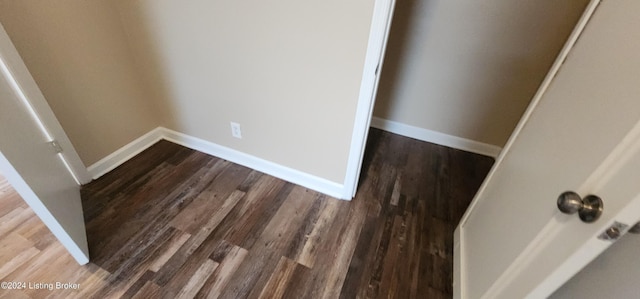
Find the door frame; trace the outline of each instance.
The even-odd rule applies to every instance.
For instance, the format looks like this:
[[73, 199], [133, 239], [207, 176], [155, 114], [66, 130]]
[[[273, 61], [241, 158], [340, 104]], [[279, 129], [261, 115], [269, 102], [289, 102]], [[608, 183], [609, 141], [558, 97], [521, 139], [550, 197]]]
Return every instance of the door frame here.
[[345, 178], [344, 183], [344, 199], [351, 199], [355, 196], [361, 171], [368, 134], [372, 116], [381, 72], [382, 68], [396, 0], [375, 0], [363, 72], [357, 105]]

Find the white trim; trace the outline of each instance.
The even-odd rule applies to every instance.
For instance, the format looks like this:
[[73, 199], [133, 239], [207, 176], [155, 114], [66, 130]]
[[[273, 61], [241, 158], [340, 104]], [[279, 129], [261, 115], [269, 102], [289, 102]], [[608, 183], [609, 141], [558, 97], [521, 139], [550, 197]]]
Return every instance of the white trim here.
[[192, 136], [162, 127], [158, 127], [133, 141], [92, 165], [88, 169], [89, 173], [96, 179], [119, 166], [162, 139], [217, 157], [248, 167], [287, 181], [322, 193], [339, 199], [350, 200], [352, 195], [344, 189], [344, 185], [334, 182], [297, 170], [269, 161], [226, 147]]
[[398, 122], [376, 117], [373, 117], [371, 124], [372, 127], [387, 131], [396, 134], [428, 142], [453, 148], [479, 154], [493, 157], [497, 157], [500, 153], [502, 149], [498, 146], [493, 145], [455, 136], [450, 135], [422, 128], [413, 126]]
[[214, 143], [165, 128], [159, 128], [164, 139], [189, 148], [239, 164], [298, 185], [320, 192], [339, 199], [351, 200], [351, 196], [345, 189], [343, 185], [297, 170], [229, 148]]
[[[479, 200], [484, 196], [487, 186], [494, 176], [498, 168], [500, 168], [505, 156], [509, 152], [518, 136], [528, 121], [565, 61], [597, 8], [601, 0], [591, 0], [585, 11], [564, 46], [541, 85], [537, 91], [528, 107], [497, 159], [492, 168], [461, 219], [459, 227], [461, 238], [464, 239], [464, 226], [477, 205]], [[491, 293], [498, 293], [508, 285], [509, 281], [505, 274], [507, 273], [512, 274], [514, 269], [521, 267], [528, 259], [521, 253], [516, 259], [507, 269], [490, 287], [485, 295]], [[460, 288], [453, 291], [464, 294], [464, 286], [466, 279], [464, 276], [464, 268], [462, 268], [461, 284], [453, 287]], [[460, 244], [462, 253], [465, 251], [463, 239]], [[526, 248], [531, 248], [535, 247], [533, 242]], [[533, 252], [525, 250], [528, 254], [537, 254], [537, 252]], [[460, 266], [464, 265], [464, 260], [460, 260]], [[464, 255], [459, 257], [463, 259]]]
[[114, 169], [135, 156], [157, 142], [163, 138], [163, 128], [158, 127], [131, 142], [95, 163], [88, 167], [87, 169], [94, 180]]
[[363, 73], [357, 106], [344, 184], [345, 192], [349, 193], [349, 199], [355, 195], [362, 165], [368, 132], [372, 114], [380, 76], [382, 69], [386, 47], [394, 9], [395, 5], [395, 0], [375, 0], [371, 25], [365, 60]]
[[336, 198], [346, 200], [351, 200], [352, 196], [351, 191], [345, 190], [344, 185], [334, 182], [300, 171], [269, 161], [189, 135], [162, 127], [158, 127], [136, 139], [88, 167], [87, 170], [93, 179], [97, 179], [121, 165], [162, 139], [214, 156], [254, 169], [273, 176]]

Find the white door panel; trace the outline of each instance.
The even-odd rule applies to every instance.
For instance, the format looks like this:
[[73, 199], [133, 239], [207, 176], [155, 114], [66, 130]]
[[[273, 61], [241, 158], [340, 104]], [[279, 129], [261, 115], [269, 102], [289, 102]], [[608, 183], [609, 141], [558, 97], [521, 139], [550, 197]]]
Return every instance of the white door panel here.
[[[80, 264], [86, 264], [88, 260], [88, 250], [79, 187], [70, 170], [75, 167], [83, 167], [79, 159], [63, 159], [48, 142], [54, 138], [63, 144], [65, 154], [69, 157], [77, 156], [43, 98], [36, 86], [3, 29], [0, 26], [0, 169], [16, 190]], [[86, 168], [79, 176], [78, 180], [85, 180]], [[41, 116], [46, 117], [46, 123], [41, 122]]]
[[[636, 159], [634, 150], [629, 151], [636, 132], [630, 133], [640, 119], [640, 29], [640, 2], [629, 0], [618, 0], [601, 3], [546, 92], [532, 109], [529, 117], [495, 166], [460, 226], [462, 273], [462, 293], [469, 298], [520, 298], [530, 294], [535, 297], [549, 295], [557, 287], [608, 245], [593, 239], [624, 207], [632, 202], [639, 190], [635, 185], [619, 177], [618, 172], [627, 171], [638, 177], [640, 167], [627, 169], [617, 162], [626, 158], [628, 163]], [[559, 194], [568, 189], [582, 195], [595, 194], [603, 198], [605, 209], [602, 218], [593, 224], [582, 223], [577, 216], [562, 215], [555, 205]], [[628, 151], [624, 158], [616, 151]]]

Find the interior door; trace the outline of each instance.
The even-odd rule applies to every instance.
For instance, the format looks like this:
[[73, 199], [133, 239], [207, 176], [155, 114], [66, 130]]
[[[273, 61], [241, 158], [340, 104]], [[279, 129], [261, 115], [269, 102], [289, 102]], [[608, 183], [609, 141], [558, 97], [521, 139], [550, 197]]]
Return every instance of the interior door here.
[[[54, 139], [64, 146], [64, 154], [68, 157], [77, 156], [60, 126], [25, 67], [2, 27], [0, 27], [0, 169], [7, 179], [51, 231], [81, 265], [88, 263], [89, 259], [86, 235], [78, 181], [86, 179], [87, 173], [76, 178], [70, 170], [82, 163], [77, 159], [65, 160], [63, 154], [49, 143]], [[53, 121], [55, 126], [49, 126]], [[44, 117], [46, 122], [41, 122]]]
[[[637, 152], [640, 133], [640, 17], [640, 2], [635, 0], [599, 1], [592, 1], [579, 26], [570, 39], [560, 59], [538, 93], [458, 227], [454, 246], [456, 269], [454, 288], [455, 296], [461, 298], [543, 298], [550, 294], [608, 246], [609, 242], [598, 240], [597, 236], [616, 220], [625, 223], [629, 223], [628, 211], [633, 210], [638, 193], [637, 180], [640, 174], [640, 163]], [[604, 200], [604, 212], [598, 221], [589, 224], [583, 222], [575, 215], [561, 214], [556, 205], [557, 196], [568, 189], [581, 195], [596, 194]]]

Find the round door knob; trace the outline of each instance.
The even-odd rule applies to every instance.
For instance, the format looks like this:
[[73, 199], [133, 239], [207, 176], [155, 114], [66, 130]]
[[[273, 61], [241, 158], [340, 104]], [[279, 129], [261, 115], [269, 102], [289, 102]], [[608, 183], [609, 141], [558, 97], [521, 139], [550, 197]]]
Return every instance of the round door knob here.
[[593, 195], [589, 195], [582, 199], [577, 193], [570, 191], [561, 193], [557, 200], [558, 209], [565, 214], [573, 214], [578, 213], [579, 217], [583, 222], [590, 223], [596, 221], [602, 213], [603, 207], [603, 202], [600, 197]]

